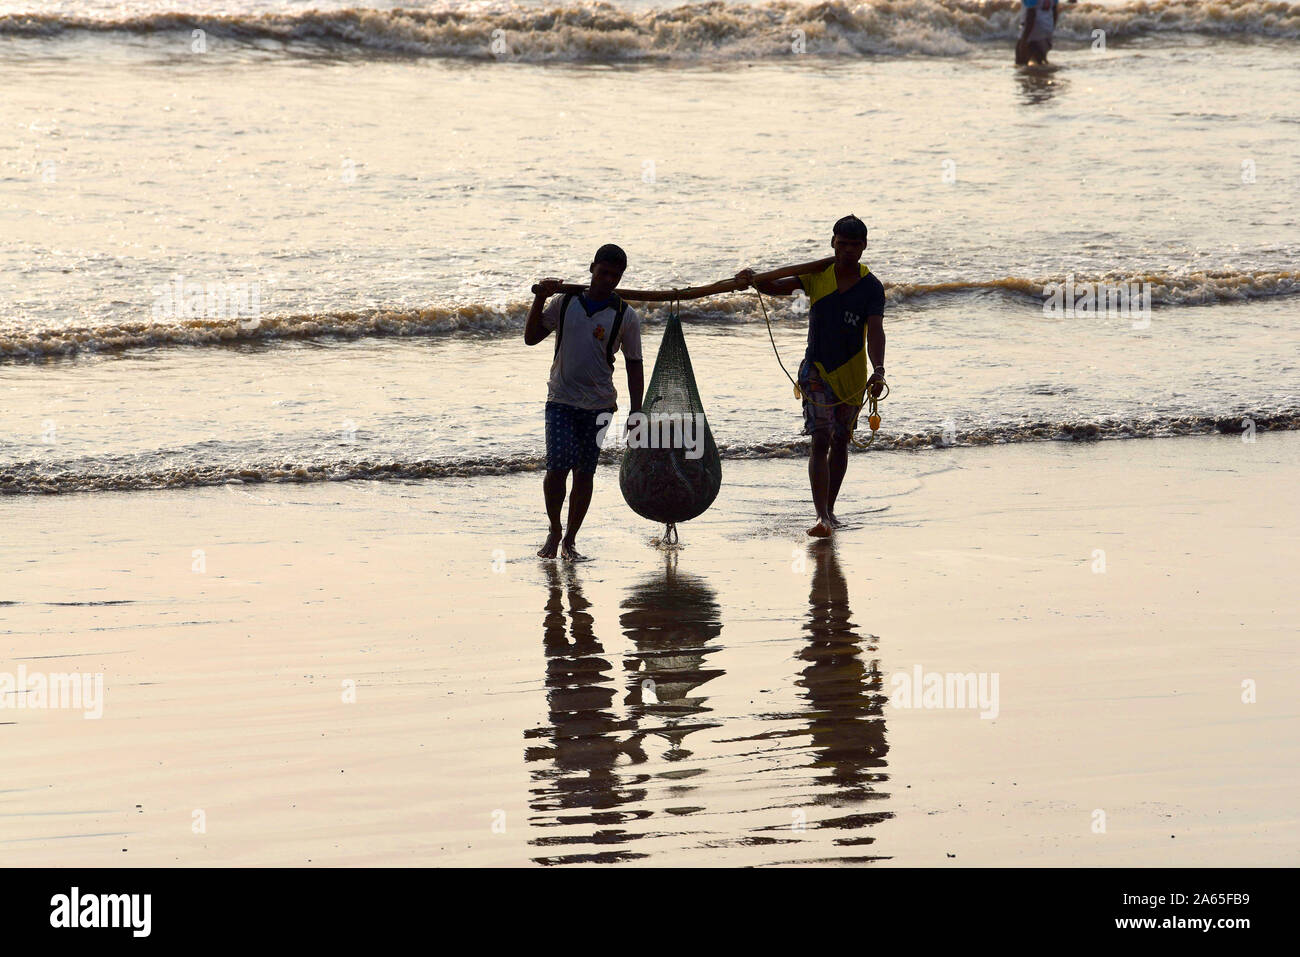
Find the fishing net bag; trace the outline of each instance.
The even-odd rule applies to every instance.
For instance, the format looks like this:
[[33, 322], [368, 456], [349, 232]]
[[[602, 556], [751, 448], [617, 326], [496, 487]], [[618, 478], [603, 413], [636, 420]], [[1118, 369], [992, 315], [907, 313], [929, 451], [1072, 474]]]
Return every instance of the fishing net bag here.
[[[691, 459], [682, 441], [658, 442], [659, 448], [645, 442], [624, 449], [620, 472], [620, 487], [628, 506], [641, 517], [667, 525], [665, 541], [676, 541], [675, 524], [696, 518], [711, 506], [721, 488], [721, 458], [706, 418], [686, 346], [678, 310], [674, 305], [671, 309], [641, 410], [648, 419], [644, 426], [659, 439], [679, 436], [676, 423], [690, 421], [696, 446], [703, 454]], [[629, 423], [629, 438], [635, 436]]]

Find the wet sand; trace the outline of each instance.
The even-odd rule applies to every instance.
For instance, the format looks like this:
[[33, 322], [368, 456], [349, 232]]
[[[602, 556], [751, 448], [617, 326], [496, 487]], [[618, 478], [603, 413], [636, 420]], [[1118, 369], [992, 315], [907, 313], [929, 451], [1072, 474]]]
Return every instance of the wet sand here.
[[[685, 549], [668, 556], [647, 544], [657, 531], [622, 505], [615, 470], [603, 468], [581, 547], [595, 559], [572, 568], [538, 561], [540, 474], [423, 482], [232, 486], [184, 491], [4, 498], [3, 671], [103, 673], [103, 717], [9, 706], [0, 713], [8, 769], [0, 796], [0, 839], [10, 865], [510, 865], [621, 862], [649, 865], [1229, 865], [1296, 864], [1299, 763], [1294, 544], [1300, 531], [1295, 486], [1300, 434], [1016, 446], [853, 456], [840, 514], [854, 524], [829, 545], [808, 542], [803, 461], [725, 462], [723, 491], [711, 512], [680, 529]], [[996, 718], [969, 707], [905, 708], [890, 696], [917, 670], [997, 678]], [[1243, 682], [1255, 682], [1257, 701], [1243, 703]]]

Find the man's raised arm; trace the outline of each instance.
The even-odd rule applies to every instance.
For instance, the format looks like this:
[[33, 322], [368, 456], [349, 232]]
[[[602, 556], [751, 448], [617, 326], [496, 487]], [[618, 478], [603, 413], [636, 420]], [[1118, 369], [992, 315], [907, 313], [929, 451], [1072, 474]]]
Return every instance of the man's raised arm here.
[[787, 296], [801, 288], [801, 282], [798, 276], [766, 281], [755, 284], [753, 280], [755, 274], [753, 269], [747, 268], [737, 273], [735, 279], [742, 284], [740, 288], [747, 288], [752, 285], [761, 293], [777, 296]]
[[560, 279], [549, 278], [538, 281], [536, 294], [527, 319], [524, 334], [525, 343], [530, 346], [539, 343], [549, 335], [550, 330], [545, 327], [542, 320], [544, 307], [547, 299], [556, 292], [562, 283]]

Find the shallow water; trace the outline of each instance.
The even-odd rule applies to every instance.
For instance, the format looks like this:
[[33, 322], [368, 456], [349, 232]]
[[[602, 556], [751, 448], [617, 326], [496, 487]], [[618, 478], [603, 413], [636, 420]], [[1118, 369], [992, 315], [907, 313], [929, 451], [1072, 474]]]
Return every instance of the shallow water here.
[[[1289, 5], [1190, 4], [1150, 15], [1120, 3], [1068, 11], [1051, 77], [1020, 77], [1007, 64], [1002, 7], [940, 3], [922, 21], [893, 7], [796, 6], [569, 8], [565, 28], [541, 29], [536, 8], [462, 7], [455, 21], [395, 13], [304, 13], [299, 5], [230, 4], [225, 21], [155, 13], [182, 7], [141, 3], [76, 19], [0, 18], [0, 72], [12, 120], [0, 135], [0, 190], [6, 226], [0, 252], [0, 375], [7, 393], [0, 433], [0, 476], [7, 491], [148, 487], [245, 478], [358, 474], [357, 462], [409, 477], [536, 466], [546, 351], [519, 348], [529, 282], [547, 273], [578, 279], [594, 246], [615, 239], [630, 251], [626, 287], [680, 286], [823, 254], [831, 221], [853, 209], [872, 229], [866, 260], [888, 286], [890, 396], [878, 448], [1083, 435], [1171, 434], [1219, 429], [1248, 416], [1271, 428], [1294, 427], [1300, 383], [1294, 315], [1300, 244], [1289, 188], [1300, 176], [1296, 16]], [[687, 333], [710, 421], [726, 455], [783, 455], [799, 448], [799, 420], [751, 293], [686, 304]], [[1148, 283], [1153, 309], [1142, 317], [1044, 317], [1045, 287], [1067, 280]], [[798, 364], [806, 303], [768, 301], [784, 363]], [[515, 45], [497, 59], [473, 45], [504, 23]], [[793, 23], [808, 34], [808, 52], [794, 56], [780, 38]], [[170, 292], [178, 280], [203, 287], [191, 313]], [[212, 37], [205, 53], [191, 53], [189, 27], [202, 20]], [[1092, 24], [1110, 30], [1106, 50], [1091, 49]], [[646, 309], [652, 342], [664, 315]]]
[[[519, 337], [434, 337], [142, 349], [4, 367], [7, 400], [0, 414], [0, 486], [10, 491], [63, 491], [365, 476], [420, 478], [536, 469], [543, 453], [541, 427], [550, 344], [529, 350]], [[1289, 300], [1156, 310], [1147, 330], [1119, 320], [1045, 320], [1037, 304], [1004, 298], [973, 316], [967, 299], [954, 298], [921, 308], [905, 307], [889, 318], [892, 394], [881, 403], [882, 428], [871, 448], [881, 451], [1008, 442], [1115, 438], [1294, 427], [1300, 416], [1300, 339]], [[720, 326], [700, 322], [686, 329], [712, 432], [726, 458], [802, 455], [800, 410], [761, 323]], [[797, 365], [805, 333], [796, 319], [776, 323], [775, 342], [788, 368]], [[620, 431], [606, 435], [607, 460], [613, 461]], [[645, 337], [649, 351], [657, 347], [660, 326]]]

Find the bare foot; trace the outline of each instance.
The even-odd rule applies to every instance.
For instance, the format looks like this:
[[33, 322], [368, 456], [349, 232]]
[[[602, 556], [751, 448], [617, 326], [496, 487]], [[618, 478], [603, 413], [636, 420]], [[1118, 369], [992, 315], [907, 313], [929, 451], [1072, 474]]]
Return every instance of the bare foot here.
[[538, 557], [545, 559], [552, 559], [556, 557], [561, 537], [561, 533], [553, 530], [537, 553]]
[[822, 519], [814, 526], [807, 531], [807, 535], [815, 537], [822, 538], [831, 537], [833, 530], [828, 520]]
[[831, 528], [840, 528], [844, 527], [844, 523], [840, 520], [832, 513], [829, 516], [829, 523]]
[[566, 539], [561, 544], [560, 556], [562, 560], [570, 562], [585, 561], [586, 557], [577, 551], [574, 542]]

